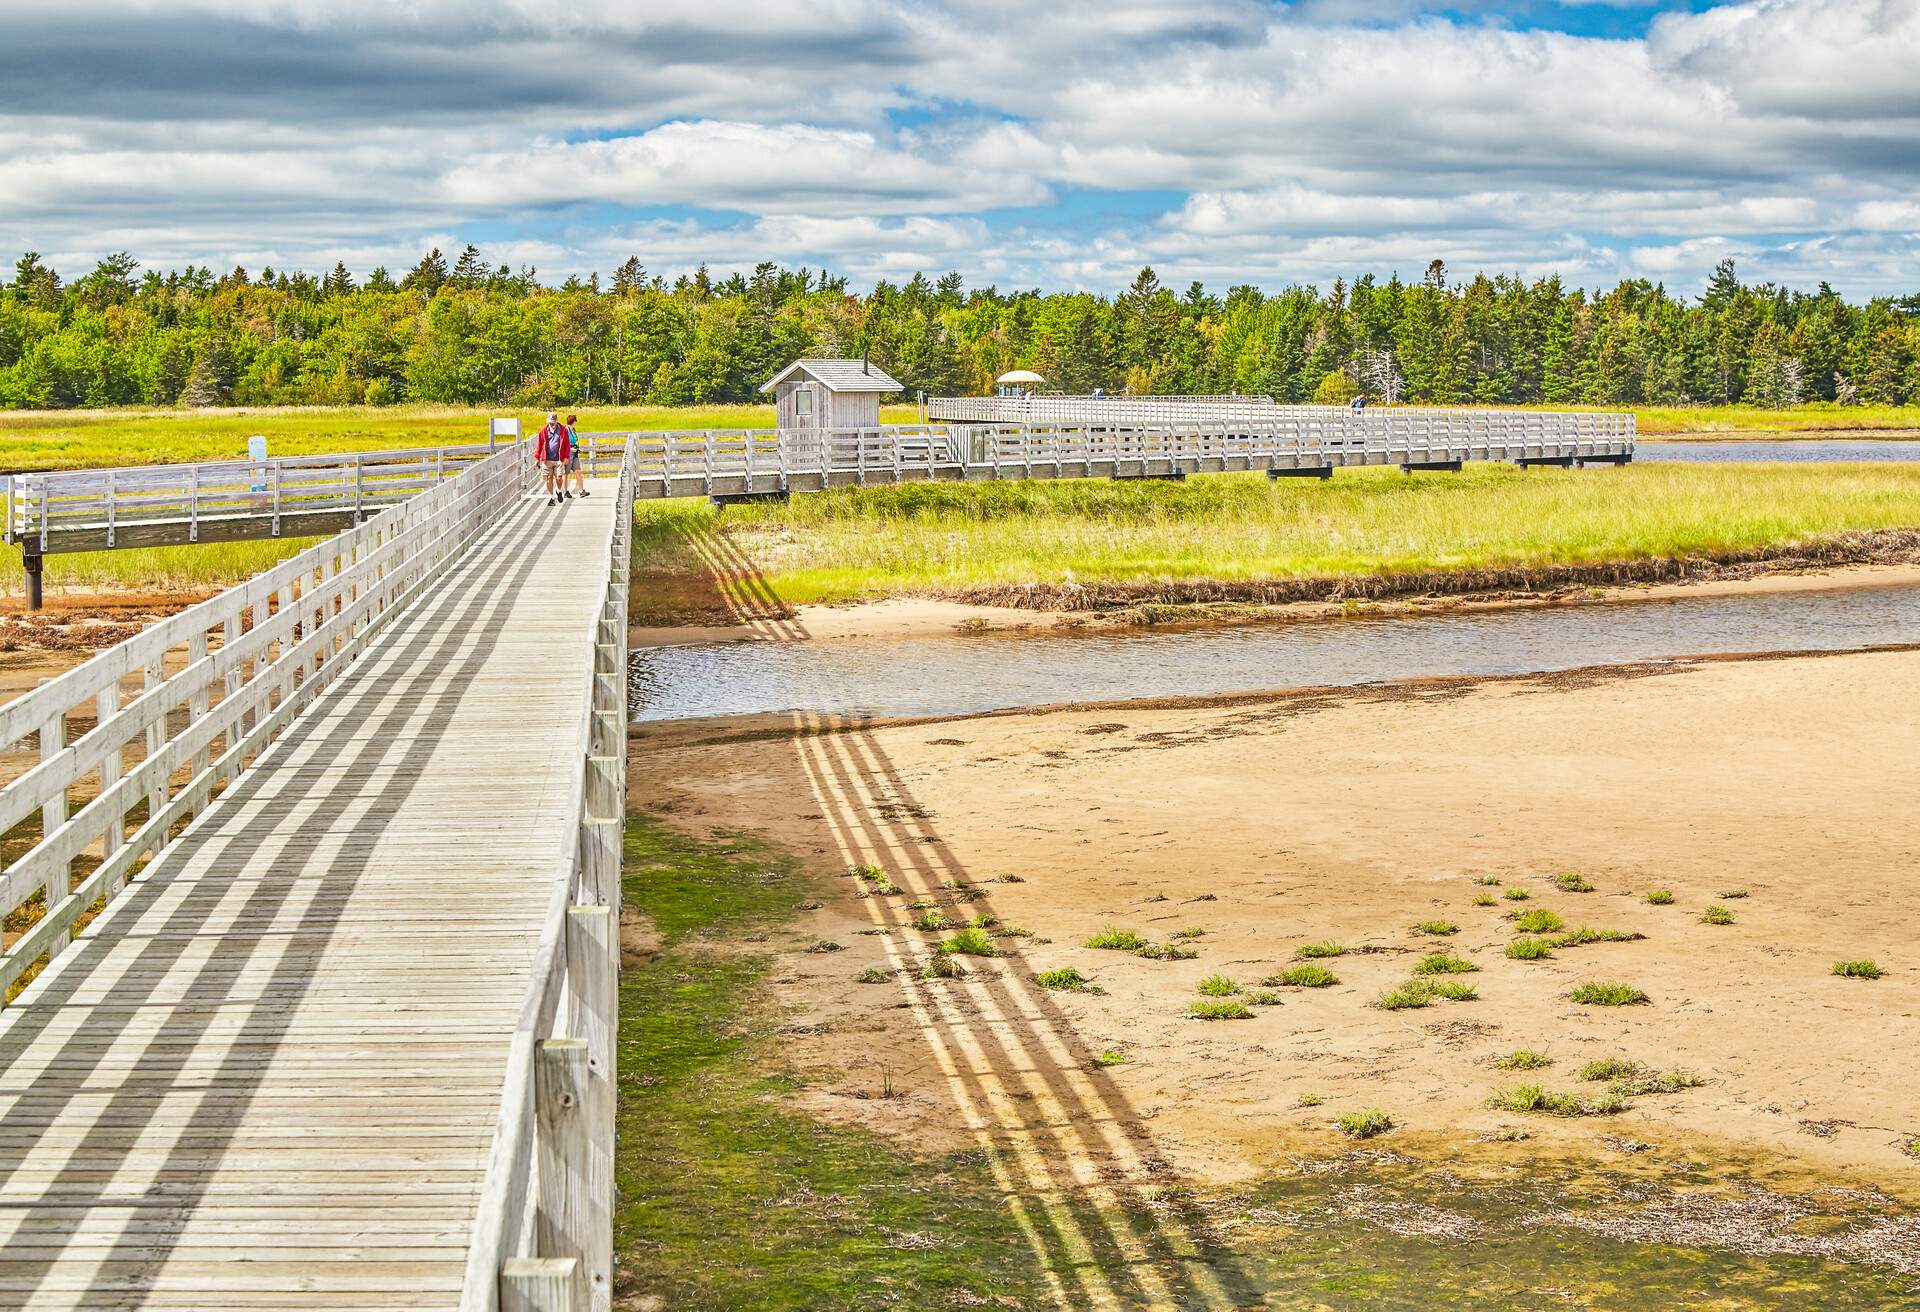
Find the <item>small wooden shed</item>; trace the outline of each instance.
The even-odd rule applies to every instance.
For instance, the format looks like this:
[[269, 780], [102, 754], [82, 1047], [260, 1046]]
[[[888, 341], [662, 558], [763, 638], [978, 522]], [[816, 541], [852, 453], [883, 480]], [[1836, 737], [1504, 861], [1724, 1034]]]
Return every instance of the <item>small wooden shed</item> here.
[[775, 394], [778, 428], [854, 428], [879, 426], [880, 395], [903, 390], [903, 385], [866, 360], [822, 359], [800, 359], [763, 384], [762, 391]]

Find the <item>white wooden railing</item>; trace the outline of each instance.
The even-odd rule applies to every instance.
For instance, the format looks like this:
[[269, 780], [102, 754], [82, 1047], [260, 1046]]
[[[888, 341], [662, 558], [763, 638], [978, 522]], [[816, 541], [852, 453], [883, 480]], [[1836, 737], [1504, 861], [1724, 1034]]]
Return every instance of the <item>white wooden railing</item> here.
[[[40, 762], [0, 790], [0, 834], [39, 815], [39, 835], [0, 875], [0, 912], [33, 920], [18, 940], [0, 952], [0, 989], [69, 950], [81, 915], [111, 902], [181, 826], [235, 780], [354, 659], [399, 610], [417, 597], [526, 485], [532, 469], [528, 450], [516, 445], [211, 599], [157, 623], [0, 708], [0, 744], [37, 740]], [[75, 810], [70, 794], [91, 782], [98, 794]], [[88, 857], [98, 862], [76, 884], [75, 865]]]
[[574, 727], [583, 750], [566, 810], [578, 819], [550, 874], [553, 892], [509, 1056], [502, 1102], [468, 1259], [460, 1306], [464, 1312], [603, 1312], [611, 1306], [613, 1166], [618, 948], [622, 843], [626, 790], [626, 686], [629, 555], [636, 447], [628, 447], [620, 468], [608, 555], [608, 583], [594, 634], [593, 678]]
[[[356, 523], [462, 473], [509, 444], [481, 442], [393, 450], [281, 457], [260, 461], [236, 460], [21, 473], [0, 480], [5, 540], [39, 553], [193, 543], [220, 539], [311, 536]], [[583, 469], [591, 475], [614, 470], [625, 445], [620, 434], [582, 434]]]

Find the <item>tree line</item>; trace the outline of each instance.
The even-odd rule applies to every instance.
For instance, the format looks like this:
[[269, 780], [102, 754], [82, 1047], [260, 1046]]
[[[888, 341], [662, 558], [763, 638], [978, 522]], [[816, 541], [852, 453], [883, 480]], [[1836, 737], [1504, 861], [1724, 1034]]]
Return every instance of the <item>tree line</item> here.
[[1698, 298], [1675, 294], [1659, 283], [1629, 279], [1604, 292], [1502, 275], [1455, 280], [1437, 259], [1417, 282], [1369, 276], [1270, 292], [1242, 284], [1218, 296], [1197, 281], [1178, 293], [1146, 268], [1118, 295], [966, 287], [957, 272], [850, 292], [845, 277], [767, 264], [717, 280], [704, 268], [666, 280], [630, 258], [604, 284], [598, 274], [548, 286], [529, 267], [514, 271], [469, 246], [451, 263], [436, 249], [397, 280], [384, 267], [359, 280], [341, 264], [320, 277], [297, 271], [143, 270], [129, 254], [114, 254], [70, 282], [29, 252], [0, 291], [0, 407], [447, 403], [484, 405], [694, 404], [756, 401], [760, 383], [796, 357], [868, 355], [917, 394], [983, 393], [1008, 368], [1036, 369], [1060, 392], [1261, 393], [1286, 402], [1343, 402], [1360, 393], [1387, 402], [1518, 404], [1920, 403], [1920, 295], [1850, 303], [1824, 283], [1812, 292], [1742, 282], [1732, 261], [1721, 263]]

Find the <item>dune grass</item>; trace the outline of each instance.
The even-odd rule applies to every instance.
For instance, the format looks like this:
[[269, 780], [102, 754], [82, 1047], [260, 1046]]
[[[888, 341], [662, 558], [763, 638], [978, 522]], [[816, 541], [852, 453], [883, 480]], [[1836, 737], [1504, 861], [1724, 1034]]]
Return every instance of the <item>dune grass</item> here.
[[1221, 474], [1175, 483], [1078, 480], [870, 487], [718, 512], [692, 501], [646, 503], [638, 512], [635, 557], [642, 570], [703, 572], [703, 543], [722, 527], [785, 603], [832, 602], [898, 594], [973, 594], [1020, 586], [1143, 586], [1396, 576], [1756, 551], [1787, 543], [1810, 543], [1851, 530], [1920, 526], [1920, 465], [1653, 465], [1560, 474], [1476, 464], [1460, 474], [1408, 478], [1392, 470], [1344, 470], [1328, 483]]

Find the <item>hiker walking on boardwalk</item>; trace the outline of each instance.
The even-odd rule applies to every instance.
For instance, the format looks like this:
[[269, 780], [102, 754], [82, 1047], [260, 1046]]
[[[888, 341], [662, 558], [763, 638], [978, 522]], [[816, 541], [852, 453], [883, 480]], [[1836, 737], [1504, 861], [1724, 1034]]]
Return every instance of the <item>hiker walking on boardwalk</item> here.
[[590, 495], [585, 486], [585, 475], [582, 469], [581, 454], [576, 427], [578, 415], [569, 413], [565, 426], [568, 435], [569, 453], [568, 462], [566, 467], [573, 483], [574, 493], [583, 498]]
[[571, 455], [570, 433], [566, 426], [560, 423], [555, 413], [549, 413], [547, 420], [537, 436], [535, 454], [537, 460], [543, 468], [550, 506], [557, 504], [568, 497], [565, 485], [567, 465]]

